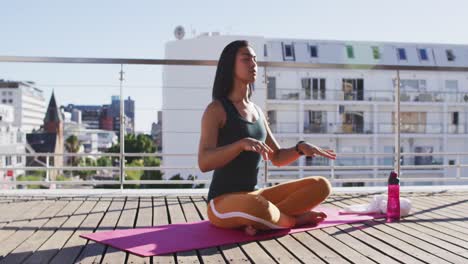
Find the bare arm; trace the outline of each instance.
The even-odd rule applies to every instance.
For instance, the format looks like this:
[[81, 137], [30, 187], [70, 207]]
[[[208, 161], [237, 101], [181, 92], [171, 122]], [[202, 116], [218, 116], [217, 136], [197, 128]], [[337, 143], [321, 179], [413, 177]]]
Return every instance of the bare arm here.
[[199, 167], [202, 172], [210, 171], [224, 166], [238, 156], [243, 151], [253, 151], [261, 153], [266, 157], [266, 153], [272, 151], [266, 144], [257, 140], [250, 138], [245, 138], [230, 144], [221, 147], [217, 147], [218, 133], [218, 129], [224, 126], [226, 119], [226, 113], [225, 113], [221, 103], [217, 101], [214, 101], [209, 104], [204, 113], [202, 118], [200, 142], [199, 141], [198, 163]]

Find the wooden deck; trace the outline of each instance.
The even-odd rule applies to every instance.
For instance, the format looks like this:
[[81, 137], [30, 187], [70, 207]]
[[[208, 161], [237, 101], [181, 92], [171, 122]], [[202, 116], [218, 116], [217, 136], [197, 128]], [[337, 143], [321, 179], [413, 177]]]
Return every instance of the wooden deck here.
[[[205, 198], [200, 196], [106, 197], [44, 197], [4, 196], [0, 198], [0, 263], [179, 263], [368, 263], [468, 263], [468, 191], [437, 193], [404, 193], [403, 197], [409, 197], [413, 203], [412, 215], [399, 223], [386, 224], [383, 220], [375, 220], [362, 223], [332, 227], [295, 234], [269, 240], [230, 245], [149, 258], [143, 258], [130, 254], [80, 238], [79, 234], [97, 231], [195, 221], [206, 218], [206, 207]], [[371, 199], [372, 195], [360, 194], [335, 194], [326, 201], [326, 206], [341, 207], [348, 204], [363, 203]]]

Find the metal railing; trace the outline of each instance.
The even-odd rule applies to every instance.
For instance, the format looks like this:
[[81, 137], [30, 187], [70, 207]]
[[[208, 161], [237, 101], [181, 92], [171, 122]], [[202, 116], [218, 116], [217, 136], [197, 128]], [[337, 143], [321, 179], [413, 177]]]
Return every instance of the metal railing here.
[[[209, 184], [210, 180], [195, 179], [191, 180], [126, 180], [126, 173], [130, 171], [157, 171], [180, 170], [199, 170], [198, 166], [131, 166], [120, 166], [121, 155], [117, 153], [86, 153], [74, 154], [68, 153], [64, 154], [50, 153], [0, 153], [0, 159], [6, 156], [15, 157], [20, 156], [34, 158], [42, 158], [46, 159], [45, 166], [9, 166], [0, 168], [0, 173], [11, 171], [15, 172], [10, 176], [5, 176], [6, 180], [0, 181], [0, 185], [14, 186], [27, 185], [42, 185], [46, 186], [63, 185], [83, 185], [90, 186], [119, 185], [122, 190], [125, 185], [144, 184]], [[301, 171], [308, 174], [312, 172], [328, 177], [332, 183], [351, 182], [362, 182], [366, 183], [379, 182], [385, 182], [387, 178], [372, 175], [373, 172], [387, 172], [394, 169], [394, 165], [381, 165], [382, 161], [376, 158], [381, 157], [394, 160], [395, 153], [336, 153], [343, 161], [327, 160], [328, 165], [316, 165], [312, 164], [300, 165], [298, 161], [291, 165], [279, 167], [274, 167], [270, 161], [265, 162], [261, 169], [267, 169], [265, 177], [259, 179], [262, 185], [281, 182], [296, 178], [291, 177], [284, 179], [274, 179], [267, 177], [277, 172], [294, 172], [295, 176]], [[462, 177], [462, 168], [468, 168], [468, 164], [461, 161], [464, 156], [468, 157], [468, 152], [440, 153], [416, 153], [401, 153], [401, 157], [428, 157], [432, 158], [439, 156], [453, 157], [455, 162], [450, 164], [400, 165], [403, 172], [401, 180], [405, 182], [425, 182], [429, 181], [448, 182], [463, 182], [468, 181], [468, 177]], [[120, 161], [116, 165], [108, 166], [55, 166], [50, 162], [55, 157], [60, 157], [64, 159], [68, 157], [89, 157], [89, 156], [114, 158]], [[111, 177], [105, 180], [88, 179], [74, 180], [53, 180], [50, 175], [52, 171], [64, 176], [64, 172], [85, 171], [101, 171], [108, 175], [110, 171], [119, 177]], [[406, 177], [416, 170], [423, 173], [433, 171], [443, 172], [444, 169], [451, 169], [455, 170], [453, 177], [439, 177], [435, 178], [421, 177]], [[44, 179], [39, 181], [18, 180], [17, 171], [45, 171]], [[166, 156], [184, 157], [194, 157], [198, 154], [174, 154], [152, 153], [125, 153], [122, 157], [158, 157], [162, 158]], [[368, 177], [343, 177], [339, 179], [336, 176], [353, 170], [363, 172], [367, 171]], [[355, 160], [355, 165], [346, 165], [346, 159]], [[436, 159], [436, 163], [440, 163], [440, 159]]]
[[[327, 89], [323, 91], [308, 91], [298, 88], [270, 88], [267, 98], [269, 100], [277, 100], [296, 101], [300, 100], [305, 101], [323, 102], [342, 101], [357, 101], [361, 102], [365, 101], [372, 102], [392, 102], [394, 99], [394, 93], [390, 91], [370, 89], [366, 89], [361, 92], [354, 91], [346, 92], [342, 90], [334, 89]], [[431, 91], [418, 91], [402, 89], [400, 97], [401, 102], [407, 103], [414, 102], [420, 103], [429, 102], [434, 102], [441, 103], [445, 102], [452, 103], [468, 103], [468, 92], [453, 92]]]
[[[7, 185], [20, 185], [41, 184], [50, 185], [54, 184], [69, 185], [96, 184], [102, 185], [109, 184], [118, 184], [122, 190], [126, 184], [167, 184], [188, 183], [193, 184], [208, 183], [208, 180], [142, 180], [134, 181], [125, 179], [125, 171], [144, 170], [197, 169], [197, 166], [187, 167], [167, 167], [163, 166], [151, 167], [146, 166], [140, 167], [127, 167], [124, 161], [126, 157], [136, 157], [196, 156], [196, 154], [137, 153], [125, 153], [124, 144], [120, 144], [120, 152], [115, 154], [106, 153], [92, 154], [85, 153], [79, 154], [38, 153], [32, 154], [0, 153], [0, 156], [17, 156], [46, 157], [44, 166], [21, 166], [1, 167], [0, 171], [14, 171], [27, 170], [46, 171], [45, 181], [16, 181], [15, 174], [12, 181], [1, 181], [0, 184]], [[351, 166], [337, 165], [332, 159], [329, 166], [285, 166], [278, 168], [270, 168], [269, 162], [264, 162], [263, 173], [264, 184], [273, 183], [282, 180], [269, 180], [269, 173], [278, 170], [308, 170], [313, 169], [319, 171], [330, 170], [330, 178], [332, 182], [356, 181], [373, 182], [386, 181], [386, 178], [364, 178], [342, 179], [336, 178], [336, 171], [357, 169], [362, 170], [396, 170], [400, 175], [400, 170], [429, 169], [444, 169], [451, 168], [456, 169], [456, 177], [430, 178], [409, 178], [403, 177], [401, 181], [427, 181], [431, 180], [444, 181], [457, 181], [466, 180], [461, 175], [462, 168], [468, 167], [468, 164], [461, 163], [461, 157], [468, 154], [463, 152], [453, 153], [400, 153], [400, 123], [397, 122], [395, 132], [395, 153], [360, 153], [356, 154], [344, 153], [338, 153], [339, 157], [351, 156], [355, 155], [373, 157], [374, 161], [380, 156], [391, 157], [393, 161], [393, 166], [382, 166], [375, 162], [371, 165], [355, 165]], [[352, 65], [342, 64], [319, 64], [288, 62], [268, 62], [264, 61], [257, 64], [265, 70], [265, 83], [267, 83], [267, 69], [273, 68], [306, 69], [342, 69], [365, 70], [380, 70], [395, 71], [397, 83], [392, 98], [395, 109], [395, 120], [400, 120], [400, 101], [407, 101], [405, 95], [400, 92], [400, 71], [435, 71], [458, 72], [468, 72], [468, 67], [423, 66], [377, 65], [356, 64]], [[15, 56], [0, 56], [0, 62], [15, 63], [59, 63], [82, 64], [114, 64], [121, 65], [120, 79], [120, 98], [123, 99], [123, 73], [124, 65], [163, 65], [186, 66], [217, 66], [217, 60], [174, 60], [140, 59], [102, 58], [35, 57]], [[119, 175], [118, 180], [100, 181], [95, 180], [87, 181], [54, 181], [50, 179], [50, 171], [56, 170], [68, 171], [81, 170], [110, 170], [117, 171]], [[116, 166], [84, 166], [80, 167], [74, 166], [52, 166], [50, 162], [51, 157], [84, 156], [91, 156], [106, 156], [120, 160]], [[400, 161], [402, 156], [412, 156], [435, 155], [456, 156], [456, 163], [452, 164], [424, 165], [413, 166], [409, 165], [401, 165]], [[124, 112], [123, 100], [120, 100], [120, 142], [124, 142], [125, 117]], [[297, 98], [309, 96], [298, 89]], [[433, 101], [423, 96], [421, 100], [418, 96], [418, 101]], [[361, 96], [351, 94], [348, 99]], [[317, 100], [321, 96], [320, 91], [317, 95]], [[344, 92], [342, 100], [346, 100]]]

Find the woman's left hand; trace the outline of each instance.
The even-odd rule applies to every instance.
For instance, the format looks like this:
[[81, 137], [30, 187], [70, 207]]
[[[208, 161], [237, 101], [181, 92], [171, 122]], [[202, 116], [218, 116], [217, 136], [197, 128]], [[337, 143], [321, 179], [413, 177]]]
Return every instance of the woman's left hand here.
[[303, 143], [302, 143], [298, 146], [301, 151], [307, 156], [314, 157], [318, 155], [318, 156], [322, 156], [327, 158], [335, 160], [336, 159], [336, 155], [334, 151], [332, 150], [326, 150], [311, 144], [305, 142]]

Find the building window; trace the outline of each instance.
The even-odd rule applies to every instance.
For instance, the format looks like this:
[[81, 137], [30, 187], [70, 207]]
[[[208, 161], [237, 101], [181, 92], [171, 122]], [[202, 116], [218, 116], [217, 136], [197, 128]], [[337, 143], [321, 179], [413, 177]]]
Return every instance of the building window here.
[[302, 90], [302, 98], [305, 99], [322, 99], [322, 100], [326, 98], [326, 80], [323, 78], [304, 78], [301, 80]]
[[459, 123], [459, 112], [453, 112], [452, 115], [452, 125], [458, 125]]
[[9, 103], [13, 103], [13, 100], [11, 99], [8, 100]]
[[2, 103], [6, 104], [7, 102], [7, 100], [6, 99], [2, 99]]
[[319, 57], [318, 56], [318, 53], [317, 46], [310, 46], [309, 49], [310, 53], [310, 57], [315, 58]]
[[5, 159], [5, 165], [8, 166], [12, 165], [12, 157], [10, 156], [6, 156]]
[[420, 60], [423, 61], [427, 61], [428, 59], [427, 50], [425, 49], [419, 49], [418, 51]]
[[264, 57], [267, 57], [268, 56], [267, 49], [267, 44], [264, 44]]
[[8, 95], [12, 96], [10, 95], [13, 95], [13, 93], [14, 92], [10, 91], [9, 90]]
[[342, 84], [343, 100], [364, 100], [364, 80], [362, 79], [342, 79]]
[[283, 44], [283, 52], [284, 60], [293, 60], [295, 59], [294, 48], [292, 44]]
[[274, 77], [267, 77], [267, 98], [270, 99], [276, 99], [276, 78]]
[[351, 59], [355, 58], [354, 57], [354, 51], [353, 46], [349, 45], [346, 46], [347, 57]]
[[380, 54], [379, 47], [373, 46], [375, 47], [372, 47], [373, 58], [377, 60], [378, 59], [380, 59]]
[[453, 61], [455, 60], [455, 56], [453, 50], [449, 49], [447, 49], [446, 52], [447, 60], [449, 61]]
[[399, 48], [397, 49], [398, 59], [401, 60], [407, 60], [406, 52], [404, 48]]
[[21, 156], [17, 156], [17, 162], [16, 163], [18, 164], [22, 162], [22, 157]]
[[7, 92], [5, 91], [3, 91], [2, 94], [4, 96], [6, 96]]

